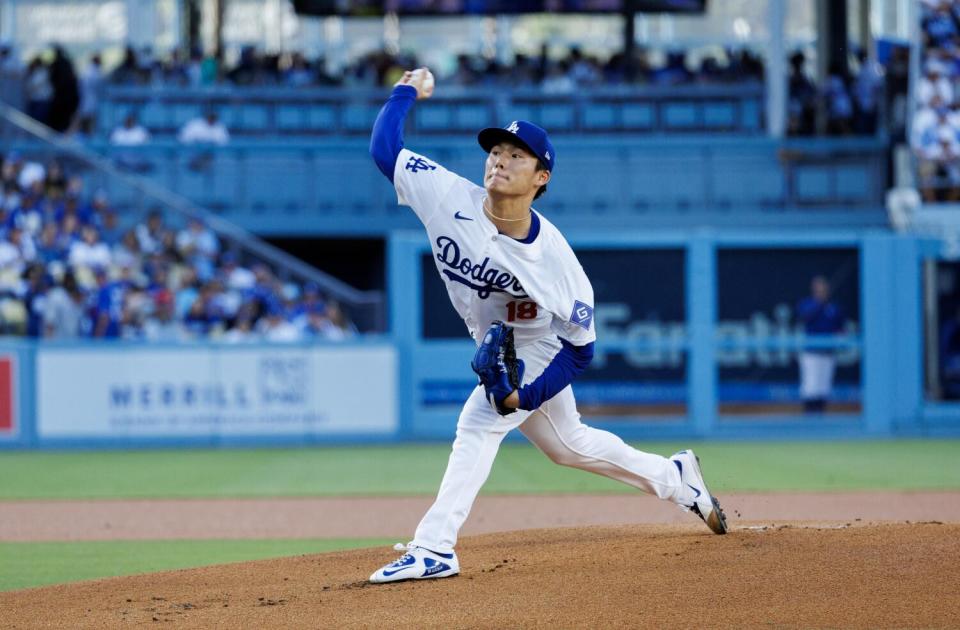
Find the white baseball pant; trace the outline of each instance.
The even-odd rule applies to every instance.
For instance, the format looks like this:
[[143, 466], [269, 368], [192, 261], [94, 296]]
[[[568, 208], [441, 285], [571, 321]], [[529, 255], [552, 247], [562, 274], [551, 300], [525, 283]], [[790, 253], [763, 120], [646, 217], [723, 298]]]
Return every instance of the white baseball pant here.
[[490, 471], [500, 445], [507, 433], [518, 424], [512, 417], [521, 413], [519, 427], [523, 434], [555, 463], [582, 469], [618, 480], [664, 499], [678, 501], [682, 492], [678, 468], [669, 460], [659, 455], [644, 453], [629, 446], [614, 434], [583, 425], [576, 407], [572, 387], [568, 386], [534, 412], [517, 412], [508, 416], [499, 416], [485, 397], [483, 386], [478, 386], [472, 393], [460, 414], [456, 436], [437, 498], [418, 526], [412, 543], [434, 551], [449, 553], [457, 542], [458, 533]]
[[800, 375], [800, 395], [803, 400], [818, 399], [824, 399], [828, 397], [832, 388], [835, 366], [835, 357], [830, 354], [807, 352], [801, 352], [799, 359]]

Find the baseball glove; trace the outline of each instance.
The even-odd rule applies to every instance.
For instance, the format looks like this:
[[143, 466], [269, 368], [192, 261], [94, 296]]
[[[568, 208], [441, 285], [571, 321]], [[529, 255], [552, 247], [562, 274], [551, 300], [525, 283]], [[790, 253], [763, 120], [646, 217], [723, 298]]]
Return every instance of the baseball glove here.
[[519, 389], [524, 370], [524, 362], [516, 358], [512, 328], [499, 321], [495, 321], [487, 331], [471, 363], [471, 367], [484, 387], [487, 398], [500, 415], [508, 415], [516, 411], [516, 409], [505, 407], [502, 402], [515, 390]]

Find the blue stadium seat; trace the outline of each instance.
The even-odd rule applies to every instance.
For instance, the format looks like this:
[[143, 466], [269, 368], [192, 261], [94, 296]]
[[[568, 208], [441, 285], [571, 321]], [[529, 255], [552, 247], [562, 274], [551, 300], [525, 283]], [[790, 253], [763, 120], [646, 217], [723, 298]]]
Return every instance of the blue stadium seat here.
[[632, 130], [643, 130], [652, 129], [656, 121], [656, 113], [653, 104], [629, 103], [625, 103], [621, 105], [622, 124], [626, 128]]
[[278, 131], [296, 131], [310, 127], [307, 121], [308, 115], [308, 110], [302, 106], [296, 105], [278, 105], [275, 110], [275, 114], [276, 118], [275, 122]]
[[[138, 112], [138, 117], [141, 124], [149, 130], [166, 130], [176, 127], [175, 123], [169, 119], [171, 109], [156, 101], [146, 101], [142, 105]], [[116, 125], [120, 123], [127, 112], [123, 112], [118, 119]], [[128, 111], [133, 111], [136, 109], [131, 106]]]
[[573, 103], [554, 103], [550, 102], [543, 105], [540, 109], [540, 120], [539, 125], [549, 130], [557, 130], [572, 129], [576, 127], [575, 107]]
[[583, 115], [583, 126], [585, 130], [605, 130], [615, 128], [617, 123], [617, 106], [612, 103], [591, 103], [584, 106], [582, 111]]
[[830, 167], [822, 166], [798, 165], [795, 169], [795, 193], [798, 200], [807, 203], [824, 202], [832, 198], [831, 183], [832, 174]]
[[581, 156], [570, 150], [562, 151], [558, 148], [563, 161], [558, 163], [557, 177], [549, 183], [544, 205], [554, 212], [599, 213], [625, 208], [627, 204], [624, 178], [610, 177], [610, 173], [616, 172], [622, 168], [623, 157], [615, 152], [596, 152], [590, 151]]
[[743, 131], [756, 131], [762, 129], [762, 115], [763, 107], [760, 101], [753, 99], [744, 99], [741, 103], [741, 107], [739, 124]]
[[452, 127], [461, 130], [477, 130], [491, 126], [498, 126], [504, 123], [499, 123], [494, 121], [489, 107], [481, 103], [462, 103], [455, 107], [453, 113]]
[[706, 186], [706, 172], [707, 166], [701, 154], [687, 150], [683, 152], [669, 151], [653, 152], [647, 151], [631, 151], [626, 179], [628, 203], [633, 210], [682, 210], [706, 206], [707, 201]]
[[702, 104], [703, 126], [707, 129], [725, 129], [734, 127], [736, 124], [736, 113], [734, 104], [725, 102], [708, 103]]
[[237, 113], [240, 120], [240, 125], [243, 130], [261, 133], [268, 130], [270, 123], [270, 115], [267, 107], [263, 105], [253, 104], [242, 104], [237, 107]]
[[688, 129], [697, 127], [700, 123], [698, 119], [698, 109], [696, 103], [692, 102], [667, 102], [662, 105], [661, 112], [661, 122], [665, 129], [672, 130]]
[[267, 212], [280, 210], [289, 211], [305, 211], [305, 203], [309, 200], [307, 182], [311, 175], [310, 162], [295, 155], [275, 155], [267, 154], [246, 162], [243, 177], [243, 184], [246, 188], [249, 209], [255, 212]]
[[714, 156], [709, 171], [713, 200], [719, 207], [736, 209], [744, 206], [775, 207], [782, 206], [785, 192], [784, 176], [779, 163], [769, 156], [763, 155], [747, 155], [730, 152], [720, 156]]
[[[174, 127], [177, 131], [187, 122], [204, 114], [206, 109], [197, 103], [178, 103], [173, 106], [171, 115], [167, 120], [167, 126]], [[223, 117], [222, 107], [213, 107]]]
[[449, 130], [452, 126], [452, 107], [450, 104], [441, 102], [437, 103], [431, 103], [423, 103], [415, 109], [416, 124], [419, 129], [427, 131], [444, 131]]
[[331, 132], [337, 129], [337, 109], [333, 104], [325, 103], [312, 105], [307, 110], [308, 128], [316, 131]]
[[864, 165], [845, 165], [836, 167], [834, 175], [835, 179], [836, 195], [840, 200], [847, 201], [863, 200], [869, 198], [871, 187], [871, 179], [868, 167]]
[[364, 103], [345, 103], [343, 109], [343, 117], [342, 124], [345, 129], [352, 132], [368, 132], [372, 127], [380, 107]]

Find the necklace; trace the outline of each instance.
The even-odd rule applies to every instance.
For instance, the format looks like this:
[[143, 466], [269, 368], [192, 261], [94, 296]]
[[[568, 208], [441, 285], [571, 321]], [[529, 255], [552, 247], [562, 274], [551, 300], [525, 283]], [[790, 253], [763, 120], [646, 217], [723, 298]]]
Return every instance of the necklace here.
[[492, 213], [487, 207], [488, 197], [484, 196], [482, 200], [482, 205], [484, 212], [493, 218], [500, 221], [509, 222], [516, 222], [525, 220], [529, 218], [530, 214], [529, 209], [527, 215], [523, 217], [515, 219], [511, 219], [500, 217]]

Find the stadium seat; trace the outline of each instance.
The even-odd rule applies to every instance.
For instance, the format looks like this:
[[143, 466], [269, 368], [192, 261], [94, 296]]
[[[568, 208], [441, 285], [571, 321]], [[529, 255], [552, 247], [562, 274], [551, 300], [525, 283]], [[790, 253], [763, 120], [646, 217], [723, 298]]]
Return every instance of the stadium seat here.
[[805, 203], [823, 203], [831, 198], [831, 184], [832, 174], [829, 167], [802, 165], [795, 168], [795, 193], [798, 201]]
[[701, 124], [698, 118], [698, 109], [695, 103], [691, 102], [674, 101], [663, 103], [661, 111], [661, 122], [665, 129], [670, 130], [690, 129], [697, 127]]
[[766, 155], [725, 154], [711, 161], [709, 175], [714, 203], [723, 208], [738, 208], [746, 206], [777, 207], [783, 204], [785, 187], [782, 170], [776, 162]]
[[719, 102], [711, 103], [709, 102], [702, 104], [703, 125], [707, 130], [733, 128], [736, 124], [736, 116], [735, 107], [732, 103], [724, 102]]
[[617, 105], [612, 103], [589, 103], [584, 106], [582, 112], [583, 119], [582, 121], [584, 130], [608, 130], [616, 128], [617, 124]]
[[415, 109], [415, 118], [417, 128], [424, 131], [446, 131], [450, 129], [452, 125], [452, 109], [451, 105], [442, 102], [440, 103], [424, 103]]
[[624, 103], [620, 104], [623, 128], [631, 130], [649, 130], [653, 128], [656, 122], [656, 115], [655, 108], [652, 104], [640, 103]]

